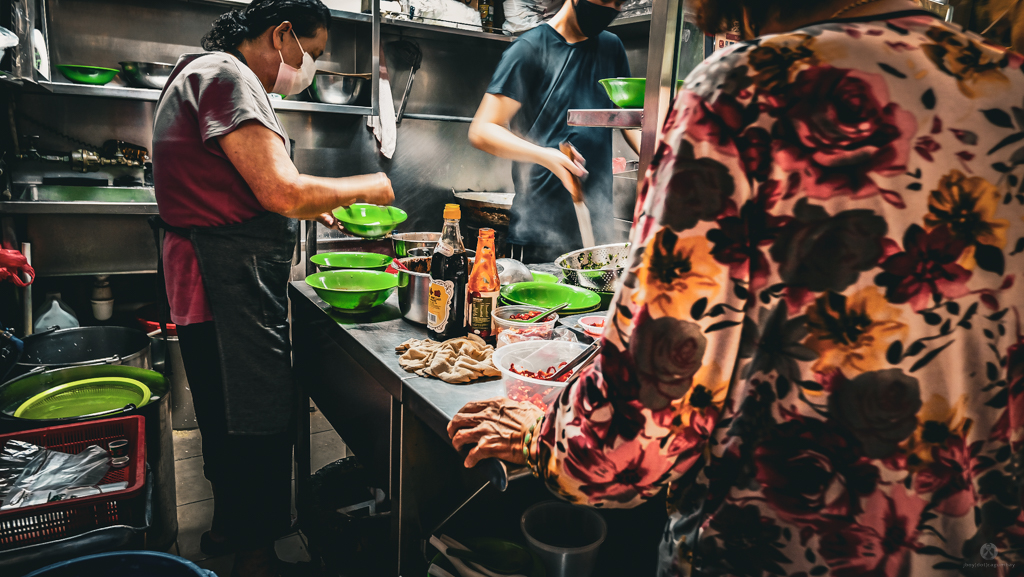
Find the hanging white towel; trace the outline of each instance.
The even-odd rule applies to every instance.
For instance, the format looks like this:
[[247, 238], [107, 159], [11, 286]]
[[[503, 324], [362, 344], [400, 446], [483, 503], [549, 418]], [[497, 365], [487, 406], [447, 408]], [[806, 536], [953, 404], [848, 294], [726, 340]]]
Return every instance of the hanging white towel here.
[[367, 124], [371, 128], [380, 145], [380, 152], [388, 159], [392, 158], [397, 146], [397, 132], [396, 113], [389, 80], [384, 52], [382, 44], [380, 52], [379, 106], [379, 115], [368, 117]]

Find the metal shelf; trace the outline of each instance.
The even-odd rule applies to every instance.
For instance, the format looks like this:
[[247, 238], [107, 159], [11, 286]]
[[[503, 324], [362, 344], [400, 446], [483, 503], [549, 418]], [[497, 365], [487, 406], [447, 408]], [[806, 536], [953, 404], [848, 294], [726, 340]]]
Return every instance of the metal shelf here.
[[[159, 99], [161, 91], [153, 89], [142, 89], [120, 86], [100, 86], [53, 82], [38, 82], [39, 86], [54, 94], [85, 96], [155, 102]], [[318, 112], [334, 113], [338, 114], [371, 115], [371, 107], [339, 105], [310, 102], [272, 99], [272, 104], [275, 110], [287, 111]]]
[[381, 21], [381, 25], [394, 26], [401, 28], [411, 29], [440, 34], [468, 37], [492, 40], [502, 42], [512, 42], [516, 38], [502, 34], [492, 33], [458, 28], [394, 18], [393, 16], [384, 14]]
[[636, 24], [648, 24], [651, 22], [652, 14], [644, 14], [646, 15], [630, 16], [618, 18], [612, 22], [609, 28], [613, 28], [633, 25]]
[[[370, 14], [365, 14], [331, 9], [330, 12], [333, 19], [343, 21], [364, 22], [368, 23], [372, 22], [372, 18]], [[221, 5], [233, 8], [239, 8], [244, 7], [251, 3], [251, 0], [242, 1], [236, 0], [183, 0], [186, 2], [191, 2], [205, 4]]]
[[640, 109], [581, 109], [577, 110], [569, 110], [567, 122], [571, 126], [629, 129], [634, 128], [638, 129], [642, 127], [644, 111]]

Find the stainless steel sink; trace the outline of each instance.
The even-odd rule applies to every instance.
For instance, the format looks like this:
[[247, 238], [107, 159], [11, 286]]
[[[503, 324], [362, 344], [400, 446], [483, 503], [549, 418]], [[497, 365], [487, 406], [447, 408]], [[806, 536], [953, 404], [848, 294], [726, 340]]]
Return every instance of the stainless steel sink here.
[[135, 203], [156, 203], [155, 194], [153, 188], [145, 187], [96, 187], [74, 186], [44, 185], [29, 185], [22, 191], [17, 200], [26, 201], [69, 202]]
[[0, 219], [13, 219], [25, 233], [25, 239], [33, 244], [33, 265], [40, 276], [51, 276], [141, 273], [156, 272], [156, 248], [147, 219], [158, 212], [153, 189], [142, 187], [104, 187], [29, 185], [16, 192], [15, 200], [0, 202]]

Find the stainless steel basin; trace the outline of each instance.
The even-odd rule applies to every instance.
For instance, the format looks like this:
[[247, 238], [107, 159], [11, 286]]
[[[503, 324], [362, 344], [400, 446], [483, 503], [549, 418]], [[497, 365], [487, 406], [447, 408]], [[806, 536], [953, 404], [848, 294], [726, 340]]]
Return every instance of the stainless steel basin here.
[[0, 216], [13, 218], [18, 227], [25, 231], [24, 240], [33, 244], [33, 265], [38, 275], [47, 276], [141, 273], [156, 272], [156, 248], [147, 219], [158, 212], [153, 189], [144, 187], [105, 187], [30, 185], [15, 191], [15, 200], [0, 202]]
[[29, 201], [62, 202], [93, 202], [116, 203], [156, 203], [154, 188], [148, 187], [101, 187], [79, 186], [41, 185], [28, 185], [22, 192], [16, 200]]

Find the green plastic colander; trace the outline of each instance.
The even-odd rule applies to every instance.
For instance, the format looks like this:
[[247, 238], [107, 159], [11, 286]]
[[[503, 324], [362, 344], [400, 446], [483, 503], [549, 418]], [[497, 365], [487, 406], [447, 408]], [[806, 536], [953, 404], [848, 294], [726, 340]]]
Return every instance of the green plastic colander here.
[[22, 419], [35, 420], [61, 419], [95, 415], [123, 408], [130, 404], [140, 409], [150, 401], [151, 390], [139, 380], [120, 377], [101, 377], [81, 380], [57, 386], [36, 395], [25, 402], [15, 411], [14, 416]]

